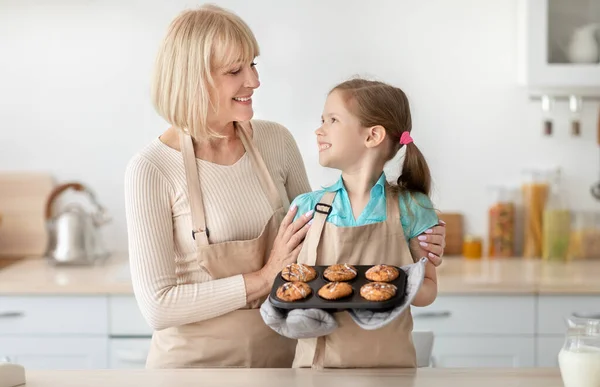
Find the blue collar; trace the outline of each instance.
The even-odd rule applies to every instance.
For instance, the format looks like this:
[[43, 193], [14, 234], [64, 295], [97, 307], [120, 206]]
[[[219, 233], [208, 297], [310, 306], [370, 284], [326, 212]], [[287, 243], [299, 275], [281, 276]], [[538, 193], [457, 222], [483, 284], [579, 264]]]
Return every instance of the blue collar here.
[[[327, 192], [335, 192], [343, 190], [346, 191], [343, 180], [341, 175], [337, 182], [332, 185], [327, 187], [323, 187], [323, 190]], [[373, 191], [377, 186], [380, 193], [385, 192], [386, 176], [383, 171], [379, 178], [371, 190], [371, 196], [375, 192]]]

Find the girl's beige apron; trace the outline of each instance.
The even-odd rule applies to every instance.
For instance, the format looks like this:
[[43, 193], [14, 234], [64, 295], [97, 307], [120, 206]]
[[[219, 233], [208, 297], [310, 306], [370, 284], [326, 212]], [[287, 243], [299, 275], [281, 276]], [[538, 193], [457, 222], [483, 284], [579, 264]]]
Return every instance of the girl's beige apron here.
[[[262, 319], [258, 309], [264, 298], [247, 305], [243, 308], [209, 320], [170, 328], [154, 332], [146, 366], [150, 368], [225, 367], [277, 368], [291, 368], [296, 341], [281, 336], [269, 328]], [[258, 271], [263, 265], [270, 252], [279, 227], [285, 213], [282, 201], [264, 162], [246, 131], [246, 127], [237, 124], [237, 130], [247, 153], [250, 157], [257, 175], [273, 209], [273, 214], [258, 237], [252, 240], [232, 241], [210, 245], [207, 233], [199, 178], [192, 139], [189, 135], [180, 134], [180, 142], [184, 161], [193, 228], [190, 232], [190, 238], [194, 237], [198, 262], [211, 274], [213, 280]]]
[[[405, 237], [400, 219], [398, 196], [393, 194], [386, 183], [386, 208], [387, 216], [384, 222], [355, 227], [338, 227], [325, 221], [337, 192], [326, 192], [317, 206], [312, 225], [297, 261], [311, 265], [326, 265], [345, 263], [358, 265], [387, 264], [402, 266], [414, 263]], [[416, 367], [416, 354], [412, 339], [413, 322], [409, 307], [399, 317], [381, 329], [373, 330], [364, 330], [355, 324], [347, 312], [339, 312], [334, 314], [339, 326], [332, 334], [316, 338], [298, 340], [293, 367], [337, 368]]]

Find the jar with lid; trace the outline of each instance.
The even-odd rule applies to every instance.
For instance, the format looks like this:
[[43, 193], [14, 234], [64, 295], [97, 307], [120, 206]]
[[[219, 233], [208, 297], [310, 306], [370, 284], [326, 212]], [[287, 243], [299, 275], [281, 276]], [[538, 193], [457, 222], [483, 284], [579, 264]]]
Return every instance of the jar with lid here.
[[482, 238], [474, 235], [465, 235], [463, 242], [463, 254], [464, 258], [471, 259], [482, 259], [482, 253], [483, 247]]
[[492, 199], [491, 204], [488, 210], [488, 251], [489, 257], [510, 257], [514, 256], [515, 239], [515, 203], [513, 191], [510, 187], [503, 185], [491, 185], [490, 189], [492, 193]]
[[563, 346], [558, 355], [558, 360], [561, 376], [565, 387], [595, 387], [600, 386], [600, 314], [581, 317], [572, 317], [568, 319], [568, 326]]
[[524, 223], [523, 257], [535, 257], [537, 258], [542, 256], [543, 233], [543, 218], [549, 189], [548, 172], [540, 169], [534, 169], [530, 170], [526, 170], [526, 179], [522, 186], [524, 214]]
[[575, 211], [573, 215], [567, 259], [571, 260], [584, 259], [600, 259], [600, 212], [586, 211]]
[[560, 178], [560, 170], [557, 170], [553, 176], [543, 217], [542, 258], [546, 260], [565, 261], [568, 253], [571, 224], [571, 212], [567, 204], [566, 195], [562, 188]]

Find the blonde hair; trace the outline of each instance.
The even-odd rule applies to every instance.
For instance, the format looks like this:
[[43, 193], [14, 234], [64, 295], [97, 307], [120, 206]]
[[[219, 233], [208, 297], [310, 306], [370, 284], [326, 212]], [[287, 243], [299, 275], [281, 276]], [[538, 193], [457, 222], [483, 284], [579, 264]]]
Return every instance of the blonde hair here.
[[210, 91], [215, 89], [211, 72], [240, 62], [248, 63], [259, 55], [259, 47], [255, 37], [247, 24], [236, 14], [215, 5], [205, 5], [197, 9], [184, 11], [172, 21], [158, 51], [151, 88], [151, 100], [158, 114], [175, 127], [189, 133], [196, 139], [200, 138], [223, 137], [208, 127], [207, 116], [209, 107], [218, 112], [218, 106], [211, 104]]
[[[391, 151], [388, 159], [392, 159], [403, 146], [399, 142], [403, 132], [412, 132], [412, 120], [408, 98], [401, 89], [382, 82], [357, 78], [340, 83], [329, 92], [337, 91], [341, 92], [347, 109], [358, 118], [363, 127], [382, 126], [391, 140]], [[423, 155], [415, 144], [412, 142], [407, 145], [401, 174], [397, 181], [397, 187], [398, 191], [419, 192], [429, 196], [431, 188], [431, 174], [427, 163]]]

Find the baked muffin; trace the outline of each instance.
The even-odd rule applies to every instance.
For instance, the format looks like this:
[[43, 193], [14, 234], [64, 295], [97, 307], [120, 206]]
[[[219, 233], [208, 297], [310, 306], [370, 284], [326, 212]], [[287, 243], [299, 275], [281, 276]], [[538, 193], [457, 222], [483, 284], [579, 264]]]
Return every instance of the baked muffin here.
[[335, 300], [346, 297], [351, 295], [353, 291], [351, 285], [347, 283], [343, 282], [330, 282], [323, 286], [318, 292], [319, 296], [328, 300]]
[[383, 264], [373, 266], [366, 271], [365, 276], [368, 280], [379, 282], [390, 282], [396, 279], [399, 275], [399, 271], [395, 267]]
[[312, 291], [309, 285], [303, 282], [296, 281], [298, 282], [287, 282], [282, 285], [277, 289], [276, 296], [280, 299], [288, 302], [297, 301], [305, 298], [309, 296]]
[[284, 280], [293, 282], [298, 281], [305, 282], [309, 282], [315, 279], [318, 274], [314, 268], [304, 264], [293, 263], [287, 265], [282, 271], [281, 275]]
[[323, 274], [325, 278], [331, 281], [336, 282], [343, 281], [347, 281], [351, 280], [355, 278], [357, 274], [356, 268], [351, 265], [345, 264], [336, 264], [326, 268]]
[[360, 292], [361, 296], [366, 299], [370, 301], [385, 301], [390, 299], [395, 296], [397, 289], [395, 285], [387, 283], [381, 282], [372, 282], [366, 284], [361, 287]]

